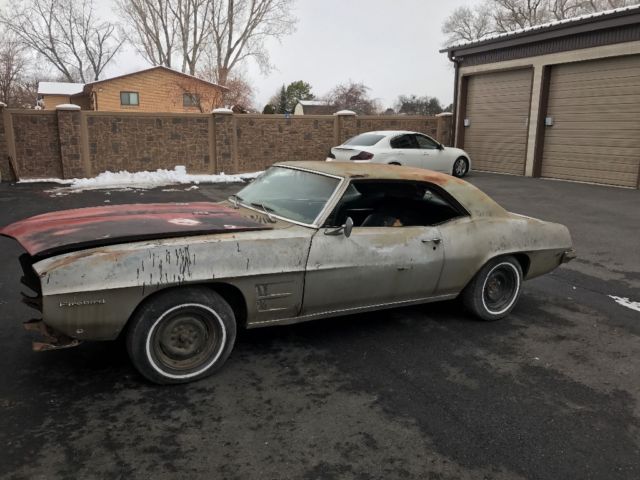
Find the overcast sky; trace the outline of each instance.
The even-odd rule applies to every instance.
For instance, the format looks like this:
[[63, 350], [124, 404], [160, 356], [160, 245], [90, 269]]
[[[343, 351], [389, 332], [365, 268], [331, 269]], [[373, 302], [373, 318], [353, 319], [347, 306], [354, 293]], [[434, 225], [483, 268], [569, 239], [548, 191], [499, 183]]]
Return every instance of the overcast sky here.
[[[438, 53], [444, 42], [441, 26], [446, 17], [458, 6], [478, 4], [482, 0], [295, 0], [295, 14], [298, 20], [296, 33], [268, 45], [274, 70], [265, 75], [250, 61], [245, 68], [245, 73], [254, 88], [256, 107], [261, 109], [271, 96], [284, 84], [297, 80], [310, 82], [317, 97], [324, 95], [336, 84], [348, 81], [362, 82], [370, 88], [370, 95], [380, 101], [383, 107], [392, 107], [399, 94], [410, 94], [436, 96], [445, 105], [451, 104], [453, 93], [453, 69], [445, 54]], [[106, 77], [132, 72], [150, 66], [128, 45], [105, 71]], [[113, 0], [93, 0], [102, 14], [117, 21], [118, 16], [113, 10]], [[0, 5], [11, 4], [11, 0], [0, 0]]]
[[[309, 82], [317, 96], [325, 95], [335, 84], [351, 80], [370, 86], [370, 95], [380, 100], [384, 107], [392, 106], [399, 94], [411, 94], [435, 96], [444, 104], [451, 104], [453, 93], [453, 70], [445, 54], [437, 53], [445, 41], [440, 26], [454, 8], [461, 5], [473, 5], [480, 0], [297, 0], [295, 8], [298, 24], [296, 33], [268, 46], [275, 69], [267, 75], [262, 75], [254, 64], [247, 64], [246, 72], [255, 89], [256, 107], [261, 108], [283, 83], [301, 80]], [[147, 66], [144, 60], [129, 48], [107, 70], [107, 76], [130, 72]]]

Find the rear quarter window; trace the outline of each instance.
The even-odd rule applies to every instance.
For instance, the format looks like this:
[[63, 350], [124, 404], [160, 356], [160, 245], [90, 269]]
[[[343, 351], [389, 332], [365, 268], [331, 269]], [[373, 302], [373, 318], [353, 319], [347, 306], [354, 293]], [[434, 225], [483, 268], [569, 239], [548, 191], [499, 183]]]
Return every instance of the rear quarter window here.
[[346, 141], [344, 145], [370, 146], [374, 145], [384, 138], [384, 135], [372, 134], [360, 134]]

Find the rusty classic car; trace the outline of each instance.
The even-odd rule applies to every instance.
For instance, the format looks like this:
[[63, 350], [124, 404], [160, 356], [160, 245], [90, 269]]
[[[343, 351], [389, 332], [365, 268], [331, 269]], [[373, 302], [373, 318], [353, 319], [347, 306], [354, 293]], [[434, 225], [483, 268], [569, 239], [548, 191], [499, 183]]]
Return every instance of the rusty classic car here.
[[159, 383], [181, 383], [208, 376], [224, 364], [234, 345], [237, 329], [287, 324], [358, 312], [431, 302], [460, 297], [467, 308], [482, 320], [497, 320], [513, 310], [525, 280], [547, 273], [575, 256], [567, 227], [508, 212], [477, 188], [459, 178], [420, 169], [383, 165], [313, 162], [289, 162], [275, 165], [223, 203], [143, 204], [88, 208], [38, 215], [4, 227], [0, 234], [16, 239], [26, 251], [20, 258], [24, 273], [22, 282], [34, 292], [23, 299], [42, 314], [24, 325], [45, 335], [33, 345], [36, 350], [70, 347], [86, 340], [112, 340], [124, 334], [132, 363], [146, 379]]

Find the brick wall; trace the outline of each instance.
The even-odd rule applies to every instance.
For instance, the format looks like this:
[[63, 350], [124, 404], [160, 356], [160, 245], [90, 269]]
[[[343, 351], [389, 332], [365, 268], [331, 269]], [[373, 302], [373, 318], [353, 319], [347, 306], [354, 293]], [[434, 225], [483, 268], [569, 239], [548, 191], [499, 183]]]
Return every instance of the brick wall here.
[[[162, 112], [185, 113], [198, 113], [202, 111], [197, 107], [183, 107], [183, 93], [192, 93], [200, 96], [203, 111], [208, 112], [220, 105], [222, 90], [218, 87], [166, 69], [159, 68], [144, 71], [121, 77], [111, 79], [89, 86], [89, 98], [92, 94], [97, 104], [91, 108], [96, 111]], [[120, 93], [125, 92], [137, 92], [139, 96], [139, 106], [121, 106]]]
[[[450, 129], [451, 117], [428, 117], [382, 116], [378, 117], [332, 116], [237, 115], [217, 111], [212, 114], [183, 114], [116, 112], [96, 112], [60, 109], [54, 112], [14, 110], [5, 110], [0, 127], [0, 154], [6, 161], [6, 151], [14, 149], [19, 178], [70, 178], [96, 175], [102, 172], [126, 170], [132, 172], [185, 165], [189, 173], [205, 173], [224, 172], [228, 174], [261, 170], [276, 162], [291, 160], [323, 160], [331, 147], [358, 133], [371, 130], [407, 129], [428, 133], [447, 145]], [[3, 179], [7, 181], [8, 164], [0, 162]], [[5, 128], [8, 122], [12, 129]]]
[[13, 175], [10, 168], [9, 159], [9, 151], [7, 141], [6, 128], [5, 124], [8, 116], [4, 110], [4, 105], [0, 105], [0, 178], [4, 181], [8, 181], [13, 179]]
[[133, 171], [155, 170], [159, 168], [172, 169], [176, 165], [185, 165], [190, 173], [205, 173], [213, 171], [209, 154], [209, 115], [131, 115], [82, 112], [87, 118], [88, 156], [93, 172], [128, 170]]
[[15, 160], [20, 178], [64, 178], [63, 175], [59, 137], [57, 112], [18, 111], [12, 114], [12, 119], [16, 157]]
[[276, 162], [291, 160], [316, 160], [325, 158], [330, 148], [336, 144], [334, 132], [335, 116], [294, 116], [287, 118], [281, 115], [238, 115], [236, 120], [238, 169], [242, 171], [250, 171], [261, 170]]

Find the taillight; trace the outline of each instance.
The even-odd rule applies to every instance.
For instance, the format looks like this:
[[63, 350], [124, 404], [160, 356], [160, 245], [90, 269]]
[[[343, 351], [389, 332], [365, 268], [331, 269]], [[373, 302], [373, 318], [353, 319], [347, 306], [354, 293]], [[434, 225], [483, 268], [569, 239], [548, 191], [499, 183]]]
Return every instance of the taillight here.
[[351, 157], [350, 160], [369, 160], [373, 158], [374, 156], [373, 154], [369, 152], [362, 151], [358, 153], [358, 154]]
[[334, 154], [333, 154], [331, 150], [330, 150], [328, 154], [327, 153], [327, 158], [335, 159], [336, 158]]

